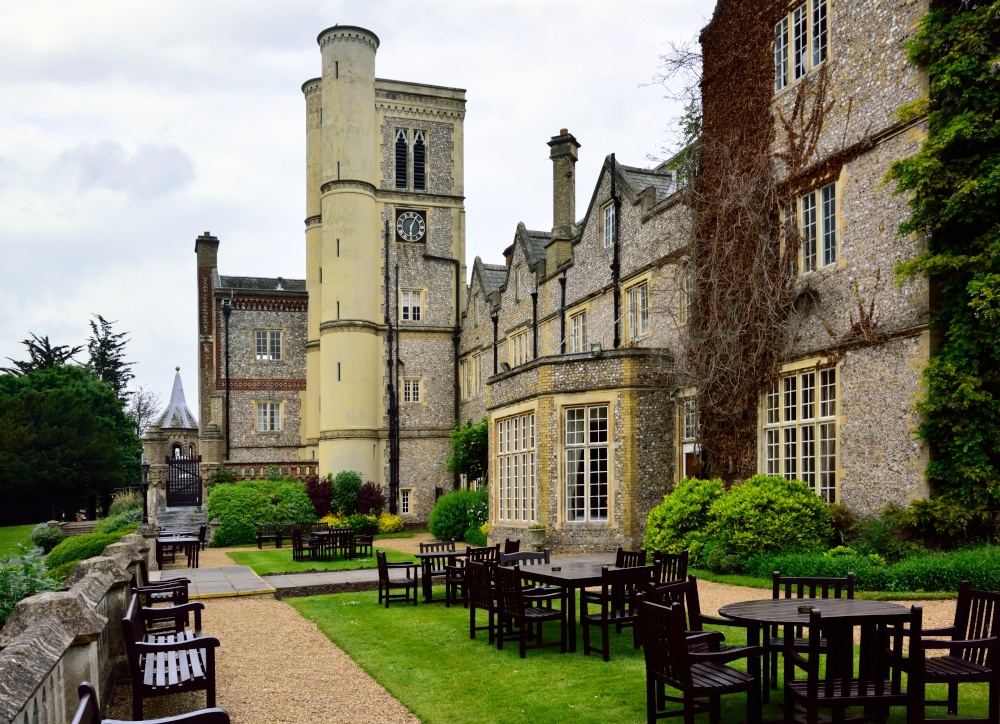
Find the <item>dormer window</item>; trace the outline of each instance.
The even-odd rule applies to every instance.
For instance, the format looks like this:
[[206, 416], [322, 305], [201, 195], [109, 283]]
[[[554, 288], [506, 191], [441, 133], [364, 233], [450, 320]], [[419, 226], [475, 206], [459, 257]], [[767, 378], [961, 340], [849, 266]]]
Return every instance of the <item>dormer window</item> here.
[[407, 172], [408, 146], [406, 132], [402, 129], [398, 129], [395, 139], [395, 188], [404, 189], [407, 187]]
[[419, 130], [414, 132], [413, 163], [413, 184], [414, 190], [426, 190], [426, 149], [424, 132]]

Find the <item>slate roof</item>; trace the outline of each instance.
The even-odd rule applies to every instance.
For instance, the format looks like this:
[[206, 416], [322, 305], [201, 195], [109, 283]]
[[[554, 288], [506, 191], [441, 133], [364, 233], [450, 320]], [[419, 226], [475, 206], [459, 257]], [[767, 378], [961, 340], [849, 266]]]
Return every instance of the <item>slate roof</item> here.
[[539, 259], [544, 259], [545, 255], [545, 246], [549, 243], [552, 233], [525, 229], [526, 248], [528, 252], [530, 260], [533, 262]]
[[619, 173], [638, 195], [651, 186], [655, 188], [655, 203], [661, 201], [672, 194], [676, 189], [676, 183], [675, 178], [671, 171], [660, 166], [655, 169], [644, 169], [618, 164]]
[[[273, 291], [306, 292], [306, 280], [298, 279], [246, 277], [219, 276], [219, 287], [225, 289], [253, 291]], [[282, 290], [277, 290], [280, 284]]]
[[198, 429], [197, 421], [186, 405], [179, 369], [175, 375], [170, 401], [166, 409], [158, 422], [161, 428], [172, 429]]
[[504, 283], [507, 275], [507, 267], [504, 265], [495, 265], [482, 263], [481, 282], [484, 294], [491, 294], [499, 290]]

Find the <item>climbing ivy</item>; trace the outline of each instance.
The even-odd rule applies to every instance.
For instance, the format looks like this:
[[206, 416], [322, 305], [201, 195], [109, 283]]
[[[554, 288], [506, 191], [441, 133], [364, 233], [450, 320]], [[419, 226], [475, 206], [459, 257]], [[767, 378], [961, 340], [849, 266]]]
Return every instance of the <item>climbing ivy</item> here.
[[909, 194], [911, 213], [899, 232], [924, 238], [927, 252], [895, 269], [901, 280], [927, 276], [931, 283], [935, 327], [942, 332], [924, 374], [926, 391], [917, 408], [924, 418], [919, 433], [931, 446], [932, 458], [926, 470], [934, 499], [915, 507], [943, 519], [958, 509], [971, 514], [970, 533], [984, 536], [996, 527], [994, 513], [1000, 510], [1000, 1], [938, 0], [923, 20], [919, 32], [908, 48], [912, 62], [928, 70], [929, 100], [924, 104], [910, 104], [899, 111], [904, 120], [927, 108], [926, 138], [918, 154], [893, 164], [889, 174], [899, 193]]

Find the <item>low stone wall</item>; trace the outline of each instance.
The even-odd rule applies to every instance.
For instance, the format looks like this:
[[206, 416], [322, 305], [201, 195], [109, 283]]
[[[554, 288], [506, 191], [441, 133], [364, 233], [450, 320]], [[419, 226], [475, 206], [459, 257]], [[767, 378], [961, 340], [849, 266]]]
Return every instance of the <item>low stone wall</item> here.
[[125, 671], [125, 650], [120, 622], [128, 604], [132, 575], [139, 577], [139, 563], [149, 556], [150, 547], [143, 536], [132, 534], [105, 548], [102, 555], [81, 562], [66, 583], [65, 590], [40, 594], [20, 601], [0, 633], [0, 721], [16, 724], [66, 724], [78, 704], [77, 688], [84, 679], [94, 684], [101, 702], [105, 703], [115, 676]]

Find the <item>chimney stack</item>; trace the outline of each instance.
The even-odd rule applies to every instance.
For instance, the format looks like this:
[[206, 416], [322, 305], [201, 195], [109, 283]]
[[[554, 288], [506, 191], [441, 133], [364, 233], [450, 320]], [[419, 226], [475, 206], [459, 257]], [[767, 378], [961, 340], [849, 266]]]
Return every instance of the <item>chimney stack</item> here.
[[576, 236], [575, 217], [575, 167], [580, 146], [575, 137], [564, 128], [548, 142], [551, 150], [550, 157], [553, 163], [553, 219], [552, 240], [567, 240]]

